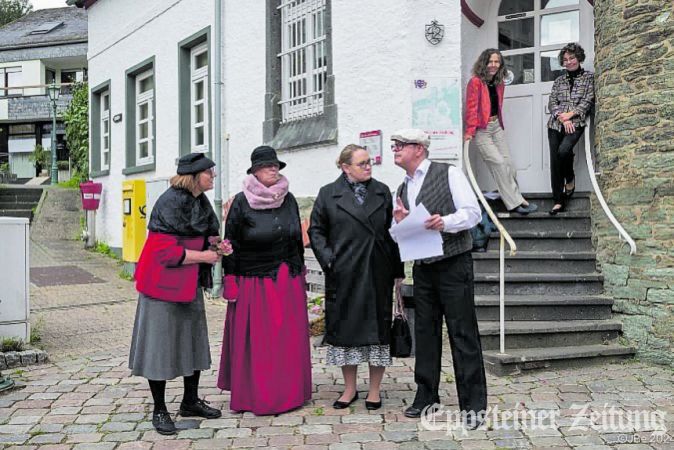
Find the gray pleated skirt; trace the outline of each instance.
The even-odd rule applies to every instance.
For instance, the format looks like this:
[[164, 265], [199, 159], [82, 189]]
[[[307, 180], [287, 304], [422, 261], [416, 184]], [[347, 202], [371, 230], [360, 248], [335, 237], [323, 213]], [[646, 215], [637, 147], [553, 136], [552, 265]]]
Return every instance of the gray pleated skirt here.
[[195, 370], [205, 370], [210, 368], [211, 360], [206, 317], [202, 289], [198, 288], [195, 300], [188, 303], [177, 303], [158, 300], [140, 293], [139, 296], [130, 350], [129, 365], [133, 375], [144, 377], [151, 380], [167, 380], [182, 376], [191, 376]]

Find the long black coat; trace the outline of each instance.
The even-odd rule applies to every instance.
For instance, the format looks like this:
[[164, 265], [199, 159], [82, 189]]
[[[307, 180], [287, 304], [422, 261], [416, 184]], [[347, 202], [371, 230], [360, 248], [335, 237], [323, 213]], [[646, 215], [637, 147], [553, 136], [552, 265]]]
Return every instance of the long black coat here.
[[321, 188], [313, 208], [309, 233], [312, 248], [325, 274], [326, 293], [325, 306], [326, 327], [325, 342], [332, 345], [348, 347], [389, 344], [392, 312], [392, 294], [394, 278], [403, 277], [404, 273], [398, 250], [388, 231], [392, 218], [392, 198], [388, 187], [372, 178], [364, 205], [358, 205], [354, 194], [341, 175], [336, 181]]

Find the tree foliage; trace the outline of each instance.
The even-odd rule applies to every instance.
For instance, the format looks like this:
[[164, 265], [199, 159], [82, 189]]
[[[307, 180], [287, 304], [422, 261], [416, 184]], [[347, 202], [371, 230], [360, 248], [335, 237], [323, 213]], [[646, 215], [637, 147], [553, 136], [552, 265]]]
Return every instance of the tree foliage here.
[[89, 108], [88, 87], [88, 83], [77, 83], [74, 87], [72, 100], [70, 104], [63, 115], [65, 124], [66, 140], [69, 149], [71, 161], [74, 172], [74, 176], [83, 179], [88, 178], [89, 168], [89, 159], [88, 155], [89, 143], [89, 129], [88, 116]]
[[33, 10], [33, 7], [30, 0], [0, 0], [0, 27], [6, 24], [22, 17]]

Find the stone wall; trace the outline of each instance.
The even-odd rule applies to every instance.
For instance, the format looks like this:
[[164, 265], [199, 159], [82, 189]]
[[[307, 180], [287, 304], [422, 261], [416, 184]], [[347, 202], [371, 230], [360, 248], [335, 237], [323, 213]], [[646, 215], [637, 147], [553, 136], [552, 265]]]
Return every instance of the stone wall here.
[[595, 63], [597, 75], [596, 152], [600, 187], [615, 215], [637, 242], [637, 255], [629, 256], [629, 246], [619, 240], [617, 232], [607, 220], [598, 204], [593, 205], [593, 224], [599, 259], [605, 278], [606, 293], [615, 297], [614, 311], [623, 322], [625, 337], [639, 349], [638, 357], [674, 366], [674, 12], [671, 0], [596, 0], [595, 4], [596, 52]]

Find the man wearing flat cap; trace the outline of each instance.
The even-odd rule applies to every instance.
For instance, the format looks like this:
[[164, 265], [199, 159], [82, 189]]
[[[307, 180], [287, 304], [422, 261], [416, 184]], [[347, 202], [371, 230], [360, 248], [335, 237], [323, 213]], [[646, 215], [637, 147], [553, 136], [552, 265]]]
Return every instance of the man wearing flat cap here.
[[405, 219], [409, 212], [422, 203], [431, 215], [425, 222], [425, 227], [441, 232], [443, 255], [414, 261], [413, 271], [415, 310], [415, 339], [416, 345], [415, 378], [417, 390], [413, 404], [404, 411], [405, 416], [414, 418], [433, 410], [435, 404], [440, 402], [438, 391], [440, 381], [442, 342], [442, 317], [446, 322], [451, 348], [459, 403], [467, 428], [477, 428], [482, 422], [487, 406], [486, 382], [474, 302], [473, 262], [471, 254], [472, 242], [469, 230], [479, 222], [482, 215], [477, 199], [462, 171], [453, 165], [428, 161], [429, 136], [420, 129], [403, 129], [391, 135], [395, 163], [407, 172], [394, 197], [394, 219], [397, 223]]

